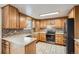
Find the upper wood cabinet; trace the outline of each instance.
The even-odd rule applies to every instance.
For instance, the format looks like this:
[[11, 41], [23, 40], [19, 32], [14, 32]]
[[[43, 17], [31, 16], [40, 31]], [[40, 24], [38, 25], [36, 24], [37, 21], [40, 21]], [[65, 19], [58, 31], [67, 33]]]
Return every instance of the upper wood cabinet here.
[[74, 31], [75, 35], [74, 33], [75, 37], [75, 38], [79, 38], [79, 6], [75, 6], [70, 12], [68, 15], [68, 18], [74, 18]]
[[74, 12], [74, 8], [69, 12], [68, 17], [69, 18], [74, 18], [75, 17]]
[[10, 27], [9, 22], [10, 24], [9, 17], [9, 6], [5, 6], [7, 7], [2, 8], [2, 27], [5, 28], [9, 28]]
[[6, 5], [8, 6], [4, 6], [2, 9], [2, 13], [3, 17], [2, 16], [3, 21], [2, 19], [3, 24], [3, 28], [8, 29], [15, 29], [19, 27], [18, 23], [20, 22], [18, 22], [19, 18], [18, 10], [14, 7], [10, 5]]
[[37, 20], [32, 19], [32, 27], [35, 28], [36, 24], [35, 26], [35, 21]]
[[66, 19], [56, 19], [55, 22], [55, 27], [58, 28], [64, 28], [64, 20]]
[[43, 24], [44, 24], [42, 19], [41, 21], [40, 19], [40, 28], [43, 28]]
[[10, 5], [9, 5], [2, 7], [2, 22], [3, 26], [1, 26], [5, 29], [22, 29], [26, 27], [26, 15], [25, 15], [21, 13], [20, 13], [18, 9]]
[[40, 28], [46, 28], [48, 24], [49, 26], [48, 22], [49, 24], [49, 21], [51, 20], [40, 20]]
[[61, 21], [62, 20], [58, 19], [56, 20], [55, 21], [55, 27], [57, 28], [61, 28]]
[[40, 22], [41, 21], [37, 20], [35, 22], [36, 27], [35, 25], [35, 31], [38, 32], [40, 31]]
[[21, 13], [20, 14], [20, 28], [26, 28], [26, 15], [25, 15]]

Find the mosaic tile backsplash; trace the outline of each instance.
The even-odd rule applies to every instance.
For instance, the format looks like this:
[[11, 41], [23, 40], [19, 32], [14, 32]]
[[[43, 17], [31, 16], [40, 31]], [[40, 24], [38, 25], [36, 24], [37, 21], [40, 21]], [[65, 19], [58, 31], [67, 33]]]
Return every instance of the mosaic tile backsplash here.
[[13, 29], [3, 29], [2, 32], [2, 37], [5, 37], [17, 34], [25, 34], [32, 33], [32, 30], [30, 29], [25, 30], [23, 29], [17, 29], [19, 30]]

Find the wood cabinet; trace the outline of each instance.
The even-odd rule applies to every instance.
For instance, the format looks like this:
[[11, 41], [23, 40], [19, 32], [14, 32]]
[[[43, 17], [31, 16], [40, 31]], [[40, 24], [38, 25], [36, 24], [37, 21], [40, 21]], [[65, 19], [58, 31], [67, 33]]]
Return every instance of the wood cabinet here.
[[25, 53], [28, 54], [35, 54], [36, 52], [36, 41], [34, 41], [28, 45], [25, 46]]
[[3, 17], [2, 16], [3, 21], [2, 19], [3, 24], [3, 28], [8, 29], [15, 29], [19, 27], [18, 23], [20, 22], [18, 22], [19, 18], [19, 14], [17, 13], [19, 13], [17, 9], [14, 7], [10, 5], [6, 5], [8, 6], [4, 6], [2, 9], [2, 13]]
[[36, 37], [38, 42], [39, 40], [40, 42], [40, 33], [37, 33]]
[[25, 15], [21, 13], [20, 13], [18, 9], [10, 5], [6, 5], [8, 6], [4, 6], [2, 9], [2, 27], [5, 29], [22, 29], [26, 27], [26, 15]]
[[7, 41], [2, 39], [2, 54], [10, 54], [10, 43]]
[[79, 38], [79, 6], [74, 6], [76, 7], [72, 8], [73, 9], [69, 12], [68, 17], [69, 18], [74, 18], [74, 31], [75, 35], [74, 33], [75, 37], [75, 38]]
[[40, 28], [44, 28], [44, 24], [43, 20], [40, 20]]
[[40, 28], [46, 28], [47, 26], [48, 24], [49, 26], [49, 21], [47, 20], [40, 20]]
[[74, 20], [75, 26], [74, 24], [75, 28], [74, 26], [75, 30], [75, 38], [79, 38], [79, 6], [76, 6], [75, 9], [75, 16]]
[[37, 41], [46, 41], [46, 33], [40, 32], [36, 33], [38, 34], [33, 34], [33, 37], [37, 39]]
[[37, 20], [32, 19], [32, 27], [35, 28], [36, 24], [35, 26], [35, 21]]
[[66, 19], [56, 19], [55, 22], [55, 27], [58, 28], [62, 28], [60, 29], [64, 28], [64, 20]]
[[56, 34], [55, 37], [55, 43], [64, 45], [65, 43], [64, 35], [62, 34]]
[[[20, 23], [16, 20], [18, 20], [17, 17], [18, 16], [20, 16], [16, 13], [18, 13], [17, 9], [11, 6], [9, 8], [9, 19], [10, 23], [9, 21], [10, 29], [16, 29], [17, 27], [17, 23]], [[8, 14], [7, 13], [7, 15], [8, 15]]]
[[69, 12], [68, 17], [69, 18], [74, 18], [75, 16], [74, 12], [74, 8]]
[[35, 23], [36, 27], [35, 25], [35, 31], [38, 32], [40, 31], [40, 24], [39, 20], [36, 20]]
[[[5, 28], [9, 28], [10, 27], [9, 22], [10, 24], [9, 17], [9, 6], [5, 6], [7, 7], [2, 8], [2, 27]], [[8, 14], [8, 15], [7, 16], [7, 14]]]
[[21, 13], [20, 14], [20, 21], [19, 19], [20, 25], [21, 30], [22, 28], [26, 28], [26, 15], [25, 15]]
[[79, 42], [75, 42], [75, 54], [79, 54]]
[[40, 36], [39, 40], [42, 41], [46, 41], [46, 33], [39, 33], [39, 38]]
[[25, 54], [23, 53], [30, 54], [35, 54], [36, 52], [36, 41], [34, 41], [24, 46], [21, 46], [10, 42], [6, 40], [3, 40], [2, 38], [2, 54]]
[[56, 28], [61, 28], [61, 21], [62, 20], [58, 19], [56, 21], [55, 19], [55, 24]]

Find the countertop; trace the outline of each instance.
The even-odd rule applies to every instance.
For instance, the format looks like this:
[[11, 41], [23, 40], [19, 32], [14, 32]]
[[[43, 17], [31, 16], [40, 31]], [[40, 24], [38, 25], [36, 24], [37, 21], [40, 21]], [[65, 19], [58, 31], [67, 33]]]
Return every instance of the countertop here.
[[79, 39], [74, 39], [76, 43], [77, 41], [79, 44]]
[[64, 32], [55, 32], [55, 34], [64, 34]]
[[17, 34], [19, 35], [15, 35], [2, 38], [3, 39], [15, 44], [22, 46], [23, 46], [27, 45], [36, 40], [36, 38], [31, 38], [31, 40], [30, 41], [26, 40], [28, 41], [24, 41], [24, 37], [32, 34]]

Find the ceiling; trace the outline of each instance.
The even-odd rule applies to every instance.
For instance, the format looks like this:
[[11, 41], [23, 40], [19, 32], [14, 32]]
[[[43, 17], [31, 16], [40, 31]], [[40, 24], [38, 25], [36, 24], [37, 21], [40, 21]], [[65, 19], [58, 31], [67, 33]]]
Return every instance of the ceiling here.
[[[67, 16], [68, 12], [77, 4], [11, 4], [16, 7], [17, 7], [20, 11], [21, 12], [25, 14], [33, 17], [37, 19], [41, 19], [50, 18], [54, 18], [58, 17]], [[52, 13], [53, 12], [59, 12], [59, 14], [55, 15], [46, 16], [42, 17], [40, 17], [41, 14]], [[4, 6], [5, 5], [1, 5], [0, 3], [0, 7]]]

